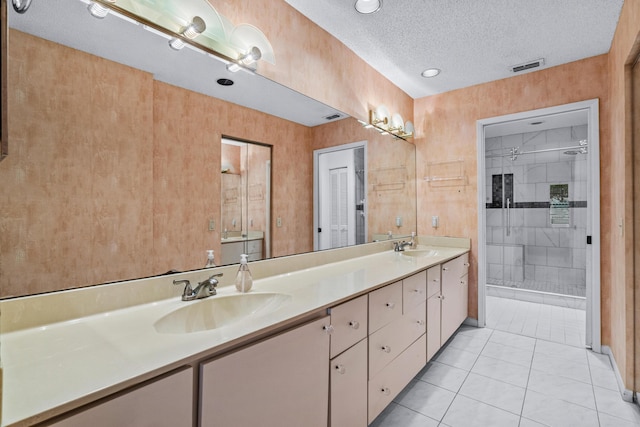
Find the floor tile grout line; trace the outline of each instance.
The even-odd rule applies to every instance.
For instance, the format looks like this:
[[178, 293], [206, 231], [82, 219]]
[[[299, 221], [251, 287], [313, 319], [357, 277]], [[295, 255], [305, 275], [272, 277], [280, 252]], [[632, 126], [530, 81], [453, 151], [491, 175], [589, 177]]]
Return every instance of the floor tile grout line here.
[[[471, 373], [471, 371], [477, 362], [477, 361], [480, 356], [480, 352], [476, 357], [473, 364], [472, 364], [460, 386], [456, 392], [454, 397], [449, 404], [442, 417], [439, 423], [443, 423], [443, 421], [451, 407], [454, 402], [458, 396], [461, 389]], [[493, 335], [494, 331], [493, 329], [487, 338], [483, 347], [481, 351], [483, 350], [492, 335]], [[467, 396], [461, 395], [465, 398]], [[455, 335], [457, 335], [457, 331], [456, 333]]]

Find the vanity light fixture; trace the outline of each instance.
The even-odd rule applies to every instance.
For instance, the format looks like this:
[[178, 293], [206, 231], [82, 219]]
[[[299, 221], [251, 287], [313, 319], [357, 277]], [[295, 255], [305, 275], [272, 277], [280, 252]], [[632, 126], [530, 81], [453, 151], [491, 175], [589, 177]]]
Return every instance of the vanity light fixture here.
[[380, 10], [382, 6], [382, 0], [357, 0], [354, 6], [357, 12], [364, 14], [371, 14], [376, 12]]
[[423, 77], [428, 78], [434, 77], [440, 74], [441, 72], [441, 70], [437, 68], [431, 68], [424, 70], [421, 74]]
[[258, 47], [254, 46], [249, 49], [249, 51], [238, 58], [237, 63], [231, 63], [227, 65], [227, 70], [231, 72], [235, 72], [239, 71], [242, 67], [250, 69], [255, 71], [255, 66], [257, 62], [262, 56], [261, 50]]
[[[96, 18], [101, 19], [105, 18], [108, 14], [110, 9], [107, 7], [99, 3], [91, 1], [88, 6], [88, 10], [92, 16]], [[109, 3], [115, 3], [117, 0], [105, 0]]]
[[396, 113], [397, 114], [390, 115], [388, 110], [384, 105], [380, 105], [374, 110], [369, 110], [369, 123], [359, 120], [363, 127], [376, 129], [382, 135], [391, 135], [394, 137], [406, 140], [407, 139], [413, 137], [415, 132], [413, 124], [409, 121], [405, 123], [401, 115]]
[[[180, 34], [185, 37], [191, 40], [195, 38], [206, 30], [206, 24], [204, 20], [198, 16], [195, 16], [189, 24], [182, 30]], [[185, 45], [184, 41], [177, 37], [173, 37], [169, 42], [169, 46], [173, 49], [178, 50], [182, 49]]]

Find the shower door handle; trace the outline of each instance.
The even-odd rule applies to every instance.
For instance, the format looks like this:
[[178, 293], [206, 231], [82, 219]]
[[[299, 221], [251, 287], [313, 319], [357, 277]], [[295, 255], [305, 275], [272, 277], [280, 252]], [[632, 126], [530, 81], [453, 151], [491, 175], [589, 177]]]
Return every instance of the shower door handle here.
[[510, 205], [511, 203], [510, 198], [507, 198], [506, 201], [506, 236], [510, 236], [511, 230], [511, 226], [510, 209]]

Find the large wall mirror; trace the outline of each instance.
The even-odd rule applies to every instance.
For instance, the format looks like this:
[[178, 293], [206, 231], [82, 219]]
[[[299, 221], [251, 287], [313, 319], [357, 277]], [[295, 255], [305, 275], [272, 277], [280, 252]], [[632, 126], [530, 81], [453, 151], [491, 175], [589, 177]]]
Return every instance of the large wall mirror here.
[[[136, 23], [111, 14], [102, 19], [91, 17], [83, 0], [34, 0], [26, 14], [17, 14], [9, 8], [8, 119], [10, 154], [0, 164], [2, 195], [0, 222], [0, 298], [26, 295], [202, 268], [209, 248], [214, 250], [220, 264], [225, 231], [261, 231], [266, 242], [262, 258], [290, 255], [314, 250], [313, 151], [361, 141], [367, 141], [366, 242], [380, 234], [409, 235], [416, 227], [415, 182], [415, 147], [410, 143], [362, 127], [357, 120], [254, 73], [240, 72], [232, 74], [216, 59], [193, 48], [172, 51], [166, 39]], [[271, 168], [269, 183], [266, 170], [257, 172], [266, 180], [237, 194], [261, 204], [265, 217], [248, 212], [233, 230], [229, 218], [224, 217], [224, 139], [257, 143], [269, 148], [269, 164], [265, 159], [260, 168]], [[223, 86], [215, 82], [220, 78], [233, 79], [234, 85]]]

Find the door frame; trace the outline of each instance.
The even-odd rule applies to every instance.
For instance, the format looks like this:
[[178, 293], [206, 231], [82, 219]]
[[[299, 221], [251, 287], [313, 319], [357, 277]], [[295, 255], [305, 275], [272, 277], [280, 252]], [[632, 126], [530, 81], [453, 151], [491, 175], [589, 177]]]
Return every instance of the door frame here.
[[478, 229], [478, 327], [486, 327], [486, 280], [487, 276], [486, 265], [486, 211], [483, 207], [486, 201], [485, 146], [485, 127], [494, 124], [568, 112], [578, 110], [586, 110], [588, 115], [589, 166], [588, 181], [588, 191], [590, 198], [587, 228], [587, 234], [592, 236], [592, 244], [587, 246], [587, 269], [586, 274], [587, 284], [587, 318], [585, 336], [585, 344], [596, 352], [601, 353], [601, 291], [600, 258], [601, 249], [600, 240], [600, 168], [599, 111], [599, 99], [593, 99], [584, 101], [483, 119], [477, 121], [477, 167]]
[[[361, 147], [364, 148], [364, 164], [365, 172], [364, 176], [365, 184], [365, 193], [366, 195], [368, 186], [367, 181], [367, 173], [366, 173], [368, 161], [367, 154], [367, 140], [355, 142], [321, 149], [314, 150], [313, 155], [313, 250], [317, 252], [319, 244], [318, 228], [319, 224], [319, 215], [318, 211], [319, 205], [319, 156], [327, 153], [346, 150], [354, 150]], [[365, 216], [365, 222], [364, 226], [365, 232], [365, 236], [367, 236], [368, 224], [367, 206], [368, 202], [365, 196], [364, 210]]]

